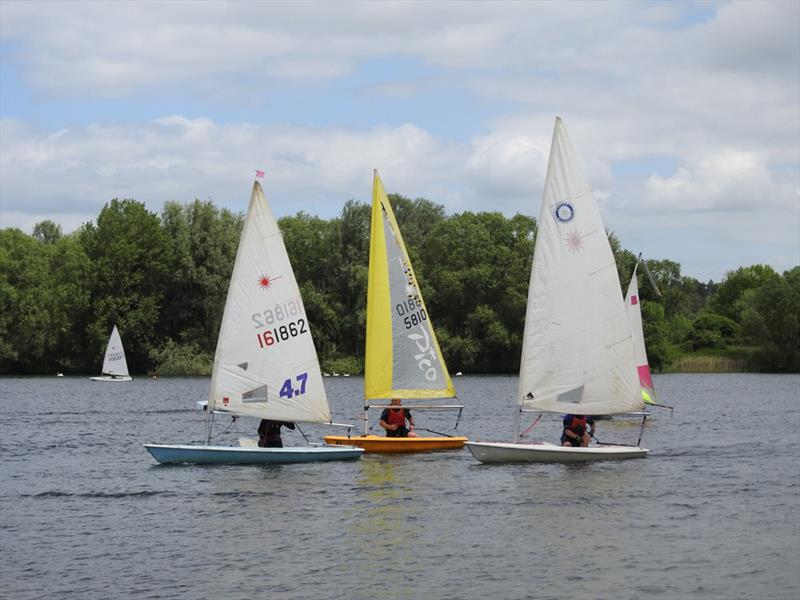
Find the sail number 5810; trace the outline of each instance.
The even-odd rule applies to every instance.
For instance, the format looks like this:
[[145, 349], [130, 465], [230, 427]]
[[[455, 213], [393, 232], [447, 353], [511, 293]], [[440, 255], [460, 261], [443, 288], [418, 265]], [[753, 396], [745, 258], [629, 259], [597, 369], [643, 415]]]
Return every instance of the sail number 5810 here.
[[403, 317], [403, 322], [407, 330], [419, 324], [423, 321], [427, 320], [427, 316], [425, 311], [422, 307], [422, 303], [418, 295], [415, 295], [402, 302], [395, 305], [395, 310], [399, 317]]
[[300, 319], [281, 326], [266, 330], [257, 334], [258, 343], [261, 348], [266, 348], [308, 332], [307, 324], [304, 319]]

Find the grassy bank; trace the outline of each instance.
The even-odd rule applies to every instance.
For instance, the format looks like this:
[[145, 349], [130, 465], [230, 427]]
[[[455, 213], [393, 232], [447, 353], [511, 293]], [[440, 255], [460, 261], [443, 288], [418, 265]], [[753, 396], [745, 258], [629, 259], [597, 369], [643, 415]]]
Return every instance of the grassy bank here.
[[707, 350], [691, 353], [682, 354], [673, 360], [668, 372], [677, 373], [720, 373], [751, 372], [758, 371], [755, 358], [758, 348], [750, 347], [730, 347], [730, 348]]

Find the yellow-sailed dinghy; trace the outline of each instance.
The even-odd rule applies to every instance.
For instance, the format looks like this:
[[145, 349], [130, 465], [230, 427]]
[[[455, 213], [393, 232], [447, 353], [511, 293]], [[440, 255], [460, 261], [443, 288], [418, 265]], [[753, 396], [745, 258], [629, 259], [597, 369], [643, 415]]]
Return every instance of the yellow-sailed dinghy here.
[[391, 398], [401, 398], [403, 408], [436, 410], [463, 409], [461, 404], [420, 404], [419, 400], [439, 400], [457, 397], [444, 361], [395, 217], [379, 176], [375, 170], [373, 186], [366, 330], [364, 435], [358, 436], [325, 436], [325, 443], [361, 447], [367, 452], [399, 453], [463, 448], [467, 437], [440, 435], [433, 437], [387, 437], [369, 434], [369, 409], [387, 409]]

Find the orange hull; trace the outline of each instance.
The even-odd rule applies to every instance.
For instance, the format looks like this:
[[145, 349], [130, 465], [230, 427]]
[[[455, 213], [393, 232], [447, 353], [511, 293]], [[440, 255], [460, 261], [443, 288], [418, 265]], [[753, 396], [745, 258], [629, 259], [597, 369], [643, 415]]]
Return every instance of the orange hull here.
[[444, 450], [462, 449], [468, 440], [468, 437], [417, 437], [393, 438], [371, 435], [366, 436], [325, 436], [324, 439], [327, 444], [345, 446], [354, 446], [363, 448], [366, 453], [411, 453]]

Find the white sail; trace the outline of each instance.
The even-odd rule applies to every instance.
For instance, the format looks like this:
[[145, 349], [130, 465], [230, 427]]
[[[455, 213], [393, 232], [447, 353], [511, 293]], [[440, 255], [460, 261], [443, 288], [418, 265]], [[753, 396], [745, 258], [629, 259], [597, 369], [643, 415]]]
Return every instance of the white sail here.
[[651, 404], [656, 402], [656, 398], [647, 356], [644, 337], [636, 269], [635, 266], [625, 298], [625, 306], [633, 341], [635, 365], [637, 370], [642, 397], [645, 403]]
[[255, 181], [241, 236], [227, 297], [216, 350], [208, 406], [208, 411], [219, 410], [274, 420], [320, 423], [330, 423], [331, 417], [318, 360], [302, 300], [278, 225], [268, 206], [260, 184]]
[[614, 259], [592, 190], [582, 170], [561, 119], [557, 117], [555, 126], [539, 220], [529, 292], [517, 399], [524, 408], [563, 413], [606, 414], [636, 411], [643, 406], [634, 360], [633, 345]]
[[120, 335], [116, 326], [114, 324], [107, 346], [102, 369], [102, 374], [118, 377], [129, 377], [129, 372], [123, 347]]

